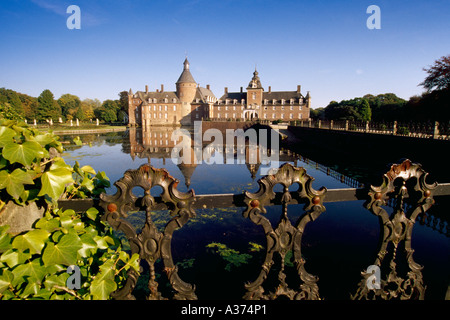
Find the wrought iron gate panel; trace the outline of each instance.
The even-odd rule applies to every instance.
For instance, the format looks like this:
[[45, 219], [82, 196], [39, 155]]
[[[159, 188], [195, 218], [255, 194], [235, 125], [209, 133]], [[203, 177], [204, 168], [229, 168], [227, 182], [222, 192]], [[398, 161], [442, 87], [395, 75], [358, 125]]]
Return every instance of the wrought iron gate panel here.
[[[377, 288], [373, 288], [367, 283], [373, 279], [373, 273], [366, 271], [361, 272], [363, 278], [356, 293], [350, 298], [355, 299], [373, 299], [380, 298], [385, 300], [394, 299], [406, 300], [413, 298], [424, 299], [425, 287], [423, 283], [422, 272], [423, 267], [413, 260], [413, 250], [411, 246], [411, 240], [414, 223], [419, 214], [423, 214], [434, 204], [433, 193], [438, 184], [426, 184], [427, 173], [423, 170], [420, 164], [412, 163], [408, 159], [399, 164], [393, 164], [391, 168], [383, 177], [383, 183], [379, 186], [371, 186], [368, 192], [369, 199], [364, 206], [379, 218], [381, 231], [380, 236], [380, 247], [374, 265], [380, 268], [388, 252], [388, 245], [392, 245], [392, 257], [389, 262], [389, 272], [385, 278], [377, 279], [379, 283]], [[400, 243], [404, 243], [404, 251], [409, 270], [405, 278], [399, 276], [396, 262], [398, 254], [397, 250]], [[390, 217], [383, 207], [389, 199], [394, 199], [394, 210]], [[408, 194], [408, 204], [404, 203]]]
[[[164, 169], [157, 169], [145, 164], [134, 170], [127, 170], [122, 178], [115, 182], [118, 191], [113, 195], [101, 194], [100, 199], [100, 205], [104, 210], [103, 219], [109, 223], [114, 229], [124, 232], [129, 242], [132, 253], [139, 253], [140, 259], [146, 261], [150, 269], [150, 274], [148, 286], [150, 290], [150, 295], [147, 299], [165, 299], [158, 290], [158, 284], [155, 278], [155, 263], [158, 258], [162, 258], [164, 265], [164, 270], [175, 293], [173, 299], [188, 299], [193, 300], [197, 299], [194, 286], [183, 281], [178, 275], [177, 267], [173, 262], [171, 248], [172, 235], [175, 230], [181, 228], [190, 218], [195, 216], [195, 212], [192, 208], [195, 195], [193, 191], [184, 193], [177, 190], [178, 180], [174, 178]], [[172, 218], [166, 225], [163, 232], [158, 231], [151, 218], [151, 211], [156, 202], [150, 191], [155, 186], [159, 186], [163, 189], [161, 196], [158, 200], [168, 205]], [[133, 271], [129, 271], [126, 286], [112, 295], [116, 299], [134, 299], [132, 292], [136, 285], [139, 275]], [[146, 213], [146, 222], [139, 235], [128, 221], [124, 220], [129, 212], [143, 209]], [[141, 187], [144, 191], [144, 197], [138, 197], [133, 194], [133, 187]]]
[[[266, 257], [259, 275], [255, 281], [245, 285], [247, 291], [243, 299], [275, 299], [282, 295], [292, 299], [302, 299], [315, 300], [320, 298], [317, 284], [318, 278], [308, 273], [305, 269], [305, 261], [302, 257], [301, 250], [301, 241], [304, 229], [307, 223], [314, 220], [324, 211], [323, 200], [326, 191], [324, 187], [318, 191], [312, 188], [313, 178], [307, 175], [305, 168], [297, 168], [289, 164], [283, 164], [275, 174], [266, 176], [258, 181], [260, 188], [256, 193], [245, 192], [247, 207], [243, 214], [245, 218], [249, 218], [254, 223], [263, 227], [266, 238]], [[280, 183], [283, 187], [283, 194], [281, 199], [282, 209], [280, 220], [275, 229], [267, 218], [262, 215], [266, 212], [265, 206], [275, 197], [274, 186]], [[290, 249], [293, 253], [294, 263], [299, 277], [303, 283], [297, 291], [288, 287], [284, 270], [284, 262], [285, 256]], [[287, 206], [293, 196], [288, 187], [294, 184], [298, 184], [299, 190], [293, 194], [299, 202], [306, 202], [304, 208], [305, 212], [293, 227], [288, 217]], [[266, 279], [274, 262], [274, 253], [281, 255], [281, 268], [278, 275], [279, 285], [276, 291], [265, 294], [262, 284]]]

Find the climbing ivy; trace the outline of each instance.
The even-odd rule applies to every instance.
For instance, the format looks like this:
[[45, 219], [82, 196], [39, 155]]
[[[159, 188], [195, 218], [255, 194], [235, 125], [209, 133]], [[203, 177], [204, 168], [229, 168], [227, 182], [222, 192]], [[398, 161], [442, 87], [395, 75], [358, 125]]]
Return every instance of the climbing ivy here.
[[[58, 209], [58, 199], [77, 199], [97, 196], [109, 186], [109, 180], [103, 172], [96, 173], [92, 167], [88, 166], [81, 167], [77, 161], [72, 168], [58, 155], [64, 150], [57, 137], [51, 133], [43, 133], [20, 122], [9, 120], [0, 120], [0, 211], [9, 200], [24, 206], [34, 201], [47, 204], [47, 208], [43, 217], [36, 222], [32, 230], [16, 235], [8, 233], [8, 226], [0, 226], [0, 299], [109, 299], [112, 292], [123, 286], [127, 270], [131, 268], [139, 271], [139, 261], [137, 253], [131, 256], [122, 250], [120, 242], [115, 236], [110, 226], [101, 221], [98, 210], [92, 207], [82, 214], [71, 210]], [[68, 272], [69, 266], [77, 266], [79, 271], [79, 287], [70, 284], [71, 276]]]

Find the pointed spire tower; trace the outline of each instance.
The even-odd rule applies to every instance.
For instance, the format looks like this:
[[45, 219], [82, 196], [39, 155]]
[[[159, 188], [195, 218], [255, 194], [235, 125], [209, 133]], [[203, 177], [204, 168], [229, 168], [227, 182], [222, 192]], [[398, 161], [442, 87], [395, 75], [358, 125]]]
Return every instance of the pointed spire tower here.
[[197, 84], [194, 79], [189, 69], [190, 65], [187, 56], [183, 64], [184, 66], [183, 70], [176, 84], [177, 94], [182, 104], [181, 109], [181, 125], [191, 125], [191, 120], [190, 116], [191, 112], [191, 103], [195, 96], [197, 88]]

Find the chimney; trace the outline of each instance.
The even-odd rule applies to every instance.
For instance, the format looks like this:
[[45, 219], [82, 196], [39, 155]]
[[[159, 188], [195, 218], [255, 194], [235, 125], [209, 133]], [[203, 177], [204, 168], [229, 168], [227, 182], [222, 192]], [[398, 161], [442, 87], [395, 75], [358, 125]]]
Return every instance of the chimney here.
[[301, 89], [301, 86], [299, 85], [297, 85], [297, 93], [300, 93]]
[[159, 89], [156, 89], [157, 94], [159, 91]]
[[271, 86], [268, 86], [268, 93], [271, 93]]
[[243, 87], [241, 85], [240, 90], [240, 92], [243, 93]]
[[224, 89], [224, 93], [227, 94], [228, 92], [228, 87], [225, 87]]
[[209, 91], [210, 89], [210, 85], [208, 84], [207, 83], [206, 87]]
[[165, 85], [161, 84], [161, 92], [165, 91], [164, 90], [164, 86]]
[[148, 85], [146, 85], [145, 88], [145, 92], [148, 93]]

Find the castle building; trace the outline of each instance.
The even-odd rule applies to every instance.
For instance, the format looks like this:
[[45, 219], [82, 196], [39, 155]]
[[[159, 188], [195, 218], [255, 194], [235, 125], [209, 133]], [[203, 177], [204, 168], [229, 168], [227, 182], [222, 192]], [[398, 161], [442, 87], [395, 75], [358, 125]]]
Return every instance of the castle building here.
[[310, 115], [311, 97], [309, 91], [305, 97], [301, 93], [301, 87], [299, 84], [296, 91], [272, 91], [270, 85], [267, 92], [264, 91], [256, 68], [245, 93], [242, 86], [240, 92], [229, 92], [226, 86], [223, 95], [217, 101], [210, 110], [209, 118], [221, 120], [226, 119], [236, 120], [238, 119], [242, 121], [259, 119], [272, 121], [279, 120], [286, 121], [308, 119]]
[[310, 115], [311, 97], [308, 90], [306, 97], [302, 95], [300, 84], [295, 91], [272, 91], [269, 85], [268, 91], [264, 91], [256, 68], [252, 78], [244, 93], [242, 86], [240, 92], [228, 92], [227, 86], [220, 100], [216, 98], [208, 85], [204, 88], [199, 86], [195, 81], [189, 69], [190, 65], [186, 57], [183, 70], [176, 83], [176, 91], [165, 91], [162, 84], [161, 89], [149, 93], [147, 85], [144, 91], [138, 91], [133, 94], [131, 88], [128, 93], [128, 101], [129, 109], [128, 116], [130, 125], [150, 126], [155, 125], [191, 125], [196, 121], [209, 119], [214, 120], [221, 120], [242, 121], [258, 119], [272, 121], [279, 120], [283, 121], [302, 120], [308, 119]]
[[148, 92], [148, 86], [145, 87], [145, 91], [138, 91], [133, 94], [131, 88], [128, 93], [129, 119], [129, 125], [140, 125], [144, 126], [159, 125], [190, 125], [195, 121], [208, 117], [209, 109], [217, 99], [212, 92], [209, 85], [205, 88], [198, 86], [191, 73], [189, 67], [189, 62], [186, 57], [184, 63], [184, 67], [182, 72], [176, 83], [176, 91], [165, 91], [162, 84], [161, 89], [154, 92]]

